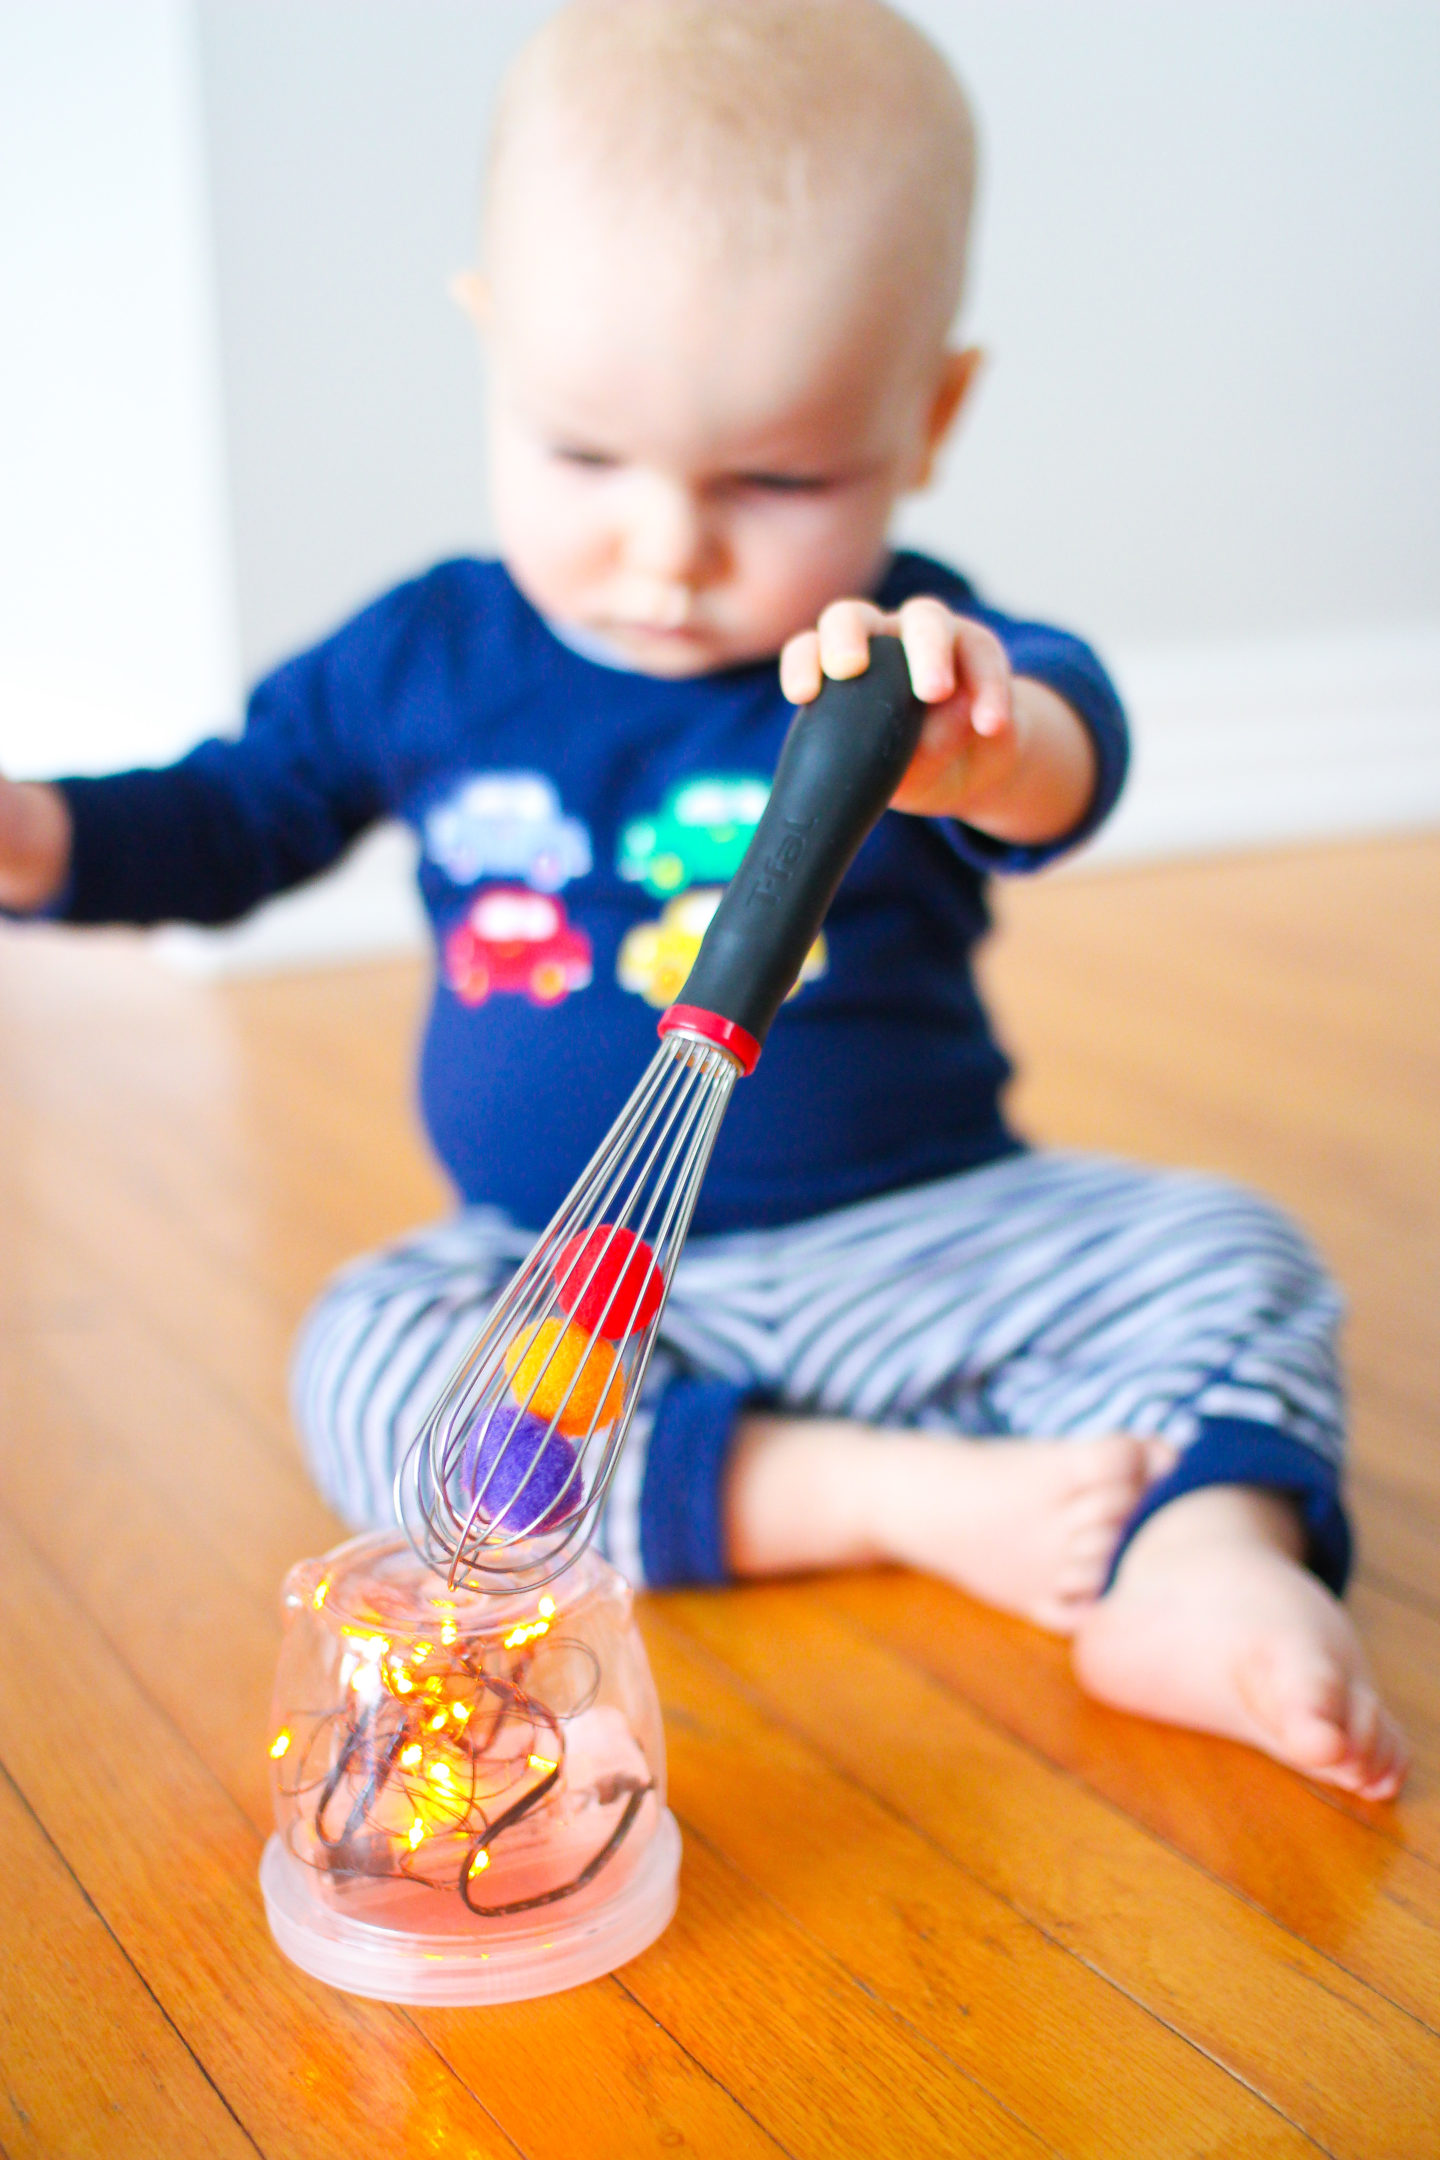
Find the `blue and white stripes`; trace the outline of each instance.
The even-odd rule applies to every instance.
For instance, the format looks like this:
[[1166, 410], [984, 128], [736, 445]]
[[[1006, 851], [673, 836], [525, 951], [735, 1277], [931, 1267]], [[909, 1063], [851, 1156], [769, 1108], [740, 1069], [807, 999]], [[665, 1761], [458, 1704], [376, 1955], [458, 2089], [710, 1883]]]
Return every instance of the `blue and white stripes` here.
[[[1167, 1439], [1190, 1455], [1175, 1488], [1242, 1477], [1250, 1446], [1257, 1483], [1282, 1484], [1304, 1500], [1318, 1569], [1332, 1580], [1345, 1569], [1337, 1493], [1343, 1411], [1334, 1342], [1340, 1300], [1311, 1248], [1279, 1210], [1219, 1179], [1061, 1153], [1022, 1153], [979, 1169], [862, 1203], [809, 1222], [692, 1242], [677, 1270], [644, 1396], [601, 1523], [601, 1543], [632, 1580], [671, 1581], [723, 1573], [719, 1527], [725, 1442], [745, 1403], [979, 1436], [1085, 1437], [1119, 1430]], [[306, 1321], [295, 1364], [294, 1405], [317, 1481], [341, 1514], [357, 1525], [390, 1522], [393, 1467], [530, 1239], [493, 1210], [475, 1209], [344, 1270]], [[1216, 1479], [1204, 1474], [1208, 1445], [1218, 1446]]]

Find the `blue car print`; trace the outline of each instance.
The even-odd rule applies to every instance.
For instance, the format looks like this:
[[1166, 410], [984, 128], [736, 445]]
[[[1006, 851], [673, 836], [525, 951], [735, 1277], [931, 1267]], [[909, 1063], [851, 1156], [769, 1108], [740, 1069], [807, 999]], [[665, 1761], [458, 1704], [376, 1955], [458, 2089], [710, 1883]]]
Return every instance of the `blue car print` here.
[[468, 886], [483, 878], [519, 879], [537, 891], [554, 893], [592, 868], [592, 851], [587, 829], [578, 819], [565, 815], [553, 784], [542, 774], [520, 771], [476, 773], [424, 818], [424, 850], [457, 886]]

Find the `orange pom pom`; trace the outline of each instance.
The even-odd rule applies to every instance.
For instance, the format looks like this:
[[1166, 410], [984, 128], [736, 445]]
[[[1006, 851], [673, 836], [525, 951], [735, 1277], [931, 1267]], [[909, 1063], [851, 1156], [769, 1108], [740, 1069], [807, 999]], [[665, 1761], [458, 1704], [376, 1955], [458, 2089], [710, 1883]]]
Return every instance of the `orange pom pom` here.
[[556, 1430], [571, 1437], [585, 1434], [594, 1416], [597, 1427], [610, 1423], [621, 1411], [624, 1391], [623, 1374], [616, 1351], [575, 1324], [552, 1317], [521, 1331], [506, 1349], [503, 1362], [516, 1400], [532, 1415], [548, 1422], [559, 1412]]

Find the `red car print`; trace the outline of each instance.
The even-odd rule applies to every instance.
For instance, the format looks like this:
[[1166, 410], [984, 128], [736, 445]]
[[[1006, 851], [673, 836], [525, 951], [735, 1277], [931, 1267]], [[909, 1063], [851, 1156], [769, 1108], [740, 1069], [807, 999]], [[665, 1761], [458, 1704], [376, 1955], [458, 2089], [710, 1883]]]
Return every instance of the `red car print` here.
[[586, 934], [570, 924], [560, 900], [522, 888], [499, 887], [483, 892], [444, 941], [444, 977], [463, 1004], [478, 1006], [494, 993], [520, 993], [538, 1006], [554, 1006], [592, 980], [592, 946]]

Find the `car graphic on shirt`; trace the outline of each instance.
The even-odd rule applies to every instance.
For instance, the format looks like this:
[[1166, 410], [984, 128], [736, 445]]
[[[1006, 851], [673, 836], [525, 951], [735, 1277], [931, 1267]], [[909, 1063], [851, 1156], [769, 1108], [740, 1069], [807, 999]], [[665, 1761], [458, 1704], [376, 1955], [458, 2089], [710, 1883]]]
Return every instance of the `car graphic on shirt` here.
[[[617, 980], [622, 988], [637, 994], [659, 1009], [675, 1002], [689, 974], [705, 932], [722, 897], [723, 888], [696, 888], [670, 901], [657, 921], [635, 925], [623, 937], [617, 957]], [[798, 980], [787, 995], [793, 998], [804, 984], [826, 973], [828, 960], [824, 935], [817, 938], [804, 959]]]
[[522, 888], [494, 887], [482, 893], [443, 941], [443, 966], [446, 980], [463, 1005], [479, 1006], [495, 993], [520, 993], [539, 1006], [554, 1006], [592, 980], [592, 947], [587, 935], [569, 922], [560, 900]]
[[475, 773], [424, 818], [424, 849], [455, 884], [465, 886], [487, 877], [517, 878], [539, 891], [553, 893], [592, 868], [592, 853], [588, 830], [578, 819], [565, 815], [553, 784], [542, 774], [520, 770]]
[[642, 884], [657, 897], [665, 898], [691, 885], [725, 883], [735, 874], [771, 791], [767, 780], [747, 775], [714, 775], [687, 779], [668, 791], [657, 813], [627, 822], [620, 835], [617, 869], [621, 878]]

